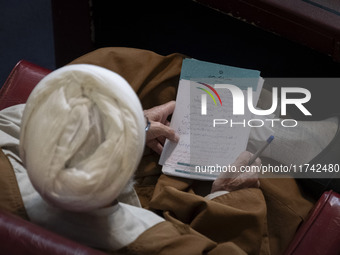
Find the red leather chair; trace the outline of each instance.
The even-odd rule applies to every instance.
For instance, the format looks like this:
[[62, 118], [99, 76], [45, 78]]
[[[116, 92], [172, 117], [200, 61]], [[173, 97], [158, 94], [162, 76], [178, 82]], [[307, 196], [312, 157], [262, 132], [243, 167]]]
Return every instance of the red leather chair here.
[[0, 93], [0, 110], [13, 105], [25, 103], [27, 101], [28, 97], [33, 89], [42, 78], [52, 71], [24, 60], [20, 60], [16, 65], [11, 72], [4, 84], [1, 88]]
[[104, 255], [105, 253], [95, 250], [70, 240], [29, 222], [19, 217], [4, 211], [0, 211], [0, 254], [8, 255], [13, 254], [18, 255], [22, 254], [27, 255], [40, 255], [38, 254], [47, 255], [75, 255], [73, 254], [82, 255]]
[[[340, 195], [335, 192], [329, 191], [324, 193], [311, 211], [309, 217], [298, 230], [296, 235], [284, 254], [287, 255], [311, 254], [326, 255], [333, 255], [340, 254]], [[0, 254], [91, 254], [98, 255], [103, 253], [86, 247], [62, 237], [24, 220], [8, 213], [0, 211]], [[15, 104], [25, 103], [30, 93], [35, 86], [50, 70], [38, 66], [23, 60], [16, 65], [0, 91], [0, 110]]]
[[322, 195], [314, 207], [310, 212], [308, 217], [304, 223], [299, 228], [290, 244], [283, 255], [298, 255], [302, 254], [317, 255], [339, 255], [340, 253], [340, 195], [333, 191], [325, 191]]

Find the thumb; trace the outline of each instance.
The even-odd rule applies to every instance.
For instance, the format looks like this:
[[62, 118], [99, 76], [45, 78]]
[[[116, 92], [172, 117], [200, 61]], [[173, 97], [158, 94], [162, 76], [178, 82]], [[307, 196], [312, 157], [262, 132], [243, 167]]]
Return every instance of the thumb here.
[[166, 117], [173, 113], [175, 108], [175, 101], [171, 101], [165, 104], [161, 105], [162, 109], [162, 111]]

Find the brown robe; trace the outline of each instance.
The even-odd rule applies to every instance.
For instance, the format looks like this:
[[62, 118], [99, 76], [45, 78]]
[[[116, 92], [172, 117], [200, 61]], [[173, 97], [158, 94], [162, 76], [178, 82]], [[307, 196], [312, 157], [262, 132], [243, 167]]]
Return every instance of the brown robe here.
[[[167, 221], [156, 225], [145, 232], [136, 240], [128, 246], [119, 251], [124, 254], [282, 254], [295, 233], [298, 227], [307, 215], [313, 204], [302, 192], [293, 179], [262, 179], [260, 189], [251, 188], [234, 191], [211, 200], [208, 200], [197, 194], [197, 187], [205, 186], [209, 187], [210, 183], [166, 176], [161, 174], [161, 167], [157, 164], [159, 156], [147, 149], [136, 173], [136, 189], [144, 208], [150, 209], [163, 216]], [[101, 66], [117, 72], [129, 82], [138, 95], [145, 110], [152, 107], [175, 99], [183, 55], [179, 54], [172, 54], [168, 56], [162, 56], [149, 51], [125, 48], [103, 48], [85, 55], [71, 62], [71, 64], [87, 63]], [[3, 198], [3, 191], [0, 192], [0, 203], [13, 212], [22, 210], [22, 202], [18, 207], [18, 188], [12, 188], [12, 194], [7, 194], [7, 205]], [[4, 181], [9, 186], [16, 186], [15, 175], [2, 174], [0, 181]], [[15, 201], [9, 209], [8, 200]], [[2, 162], [7, 159], [0, 157]], [[0, 161], [0, 171], [3, 166]], [[1, 184], [0, 189], [6, 187]]]

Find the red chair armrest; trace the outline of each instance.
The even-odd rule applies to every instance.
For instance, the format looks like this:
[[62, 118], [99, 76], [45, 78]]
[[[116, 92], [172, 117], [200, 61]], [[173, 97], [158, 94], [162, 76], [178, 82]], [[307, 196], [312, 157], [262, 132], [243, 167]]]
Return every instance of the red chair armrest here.
[[0, 246], [1, 254], [16, 254], [35, 255], [44, 254], [55, 255], [59, 254], [68, 255], [72, 255], [76, 254], [81, 255], [104, 255], [105, 253], [93, 249], [70, 240], [25, 220], [8, 212], [0, 211]]
[[314, 206], [305, 222], [301, 225], [289, 246], [284, 254], [287, 255], [312, 254], [335, 255], [339, 254], [340, 248], [340, 229], [339, 225], [340, 221], [340, 195], [333, 191], [325, 191], [323, 194]]

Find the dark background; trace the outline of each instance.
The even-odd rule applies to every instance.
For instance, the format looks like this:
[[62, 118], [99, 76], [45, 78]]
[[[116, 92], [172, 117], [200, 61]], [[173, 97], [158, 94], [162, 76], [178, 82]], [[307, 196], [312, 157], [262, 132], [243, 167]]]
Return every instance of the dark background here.
[[267, 77], [331, 77], [340, 77], [340, 65], [333, 62], [331, 58], [322, 54], [261, 29], [211, 9], [189, 0], [172, 1], [140, 1], [132, 5], [130, 1], [122, 1], [118, 4], [107, 1], [94, 1], [94, 17], [96, 32], [96, 46], [101, 47], [115, 45], [149, 49], [164, 55], [175, 52], [179, 52], [195, 58], [230, 65], [261, 70], [262, 76]]
[[52, 16], [51, 2], [48, 0], [14, 0], [8, 1], [4, 0], [0, 0], [0, 87], [2, 85], [16, 63], [21, 59], [25, 59], [50, 69], [55, 69], [54, 44]]
[[[340, 77], [340, 64], [335, 62], [328, 56], [229, 16], [208, 8], [190, 0], [139, 1], [83, 0], [29, 0], [16, 0], [8, 1], [0, 0], [0, 60], [0, 85], [4, 82], [10, 71], [18, 60], [25, 59], [50, 69], [55, 69], [92, 50], [102, 47], [120, 46], [147, 49], [165, 55], [177, 52], [202, 60], [235, 66], [260, 70], [263, 77]], [[320, 84], [309, 88], [312, 93], [312, 100], [311, 110], [317, 119], [324, 117], [330, 112], [336, 112], [340, 106], [338, 98], [340, 87], [335, 84], [328, 86]]]

